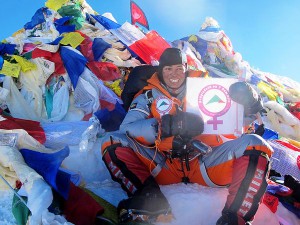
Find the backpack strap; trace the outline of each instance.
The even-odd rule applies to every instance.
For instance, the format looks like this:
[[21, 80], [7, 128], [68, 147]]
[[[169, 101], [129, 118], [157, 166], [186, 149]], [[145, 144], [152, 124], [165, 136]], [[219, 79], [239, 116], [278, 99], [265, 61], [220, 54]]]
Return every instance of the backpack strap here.
[[152, 104], [154, 100], [152, 92], [152, 89], [149, 90], [145, 90], [144, 95], [145, 93], [146, 100], [147, 98], [148, 104], [147, 105], [150, 110], [151, 104]]
[[151, 88], [150, 90], [146, 90], [145, 93], [146, 98], [150, 104], [151, 103], [154, 101], [154, 100]]

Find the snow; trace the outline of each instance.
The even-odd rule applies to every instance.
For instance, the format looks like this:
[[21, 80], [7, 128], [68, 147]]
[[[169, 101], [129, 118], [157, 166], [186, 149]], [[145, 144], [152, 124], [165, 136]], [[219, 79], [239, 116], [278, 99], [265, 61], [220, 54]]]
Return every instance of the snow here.
[[[12, 205], [12, 199], [13, 195], [12, 191], [6, 191], [0, 190], [0, 225], [12, 225], [16, 224], [16, 222], [13, 216], [11, 211]], [[0, 182], [4, 182], [2, 181], [0, 181]]]
[[[178, 184], [161, 186], [162, 192], [165, 194], [171, 205], [174, 218], [168, 225], [180, 225], [184, 224], [195, 225], [214, 225], [221, 214], [222, 209], [225, 203], [228, 190], [225, 188], [210, 188], [201, 186], [197, 184], [185, 184], [182, 183]], [[112, 181], [108, 172], [100, 156], [100, 144], [98, 140], [91, 151], [87, 152], [79, 152], [78, 146], [70, 146], [71, 153], [69, 157], [64, 160], [63, 165], [69, 169], [80, 174], [87, 188], [116, 206], [120, 200], [127, 197], [125, 193], [116, 182]], [[264, 204], [261, 204], [252, 225], [264, 225], [266, 224], [279, 225], [279, 218], [283, 225], [296, 225], [300, 224], [300, 220], [295, 215], [291, 213], [280, 204], [276, 213], [272, 213]], [[11, 212], [11, 204], [13, 195], [11, 191], [0, 191], [0, 225], [14, 225], [15, 221]], [[159, 223], [156, 225], [162, 225], [166, 223]]]

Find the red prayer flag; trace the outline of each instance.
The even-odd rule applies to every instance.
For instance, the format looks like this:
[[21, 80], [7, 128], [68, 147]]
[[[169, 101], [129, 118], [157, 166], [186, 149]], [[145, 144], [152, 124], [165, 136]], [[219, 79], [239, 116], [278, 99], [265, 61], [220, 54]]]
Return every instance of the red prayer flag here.
[[149, 25], [146, 17], [144, 13], [141, 9], [135, 2], [131, 1], [130, 3], [131, 15], [131, 22], [134, 26], [135, 23], [138, 23], [143, 26], [149, 30]]
[[145, 35], [145, 37], [135, 42], [128, 47], [139, 56], [142, 60], [148, 64], [152, 64], [152, 61], [158, 61], [162, 53], [166, 48], [170, 48], [171, 47], [169, 43], [159, 35], [156, 31], [152, 30]]

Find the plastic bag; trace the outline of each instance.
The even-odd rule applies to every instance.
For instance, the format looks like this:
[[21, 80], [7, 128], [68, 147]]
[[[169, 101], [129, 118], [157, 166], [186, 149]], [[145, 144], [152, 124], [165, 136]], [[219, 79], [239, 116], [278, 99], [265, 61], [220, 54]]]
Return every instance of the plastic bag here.
[[79, 144], [81, 140], [81, 136], [86, 129], [92, 124], [90, 121], [77, 121], [71, 122], [61, 121], [57, 121], [59, 122], [47, 123], [42, 123], [41, 125], [45, 132], [46, 138], [44, 145], [49, 148], [54, 149], [59, 149], [67, 145], [77, 145]]
[[95, 142], [98, 134], [104, 133], [106, 131], [101, 128], [101, 126], [100, 121], [95, 117], [91, 117], [90, 121], [93, 123], [83, 132], [81, 136], [81, 140], [79, 144], [79, 151], [82, 152], [86, 152], [90, 150]]

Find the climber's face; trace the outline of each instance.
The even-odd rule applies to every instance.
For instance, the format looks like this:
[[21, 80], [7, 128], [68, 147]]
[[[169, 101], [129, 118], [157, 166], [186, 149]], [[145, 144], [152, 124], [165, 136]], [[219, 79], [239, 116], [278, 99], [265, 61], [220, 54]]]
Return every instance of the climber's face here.
[[175, 64], [177, 65], [164, 66], [162, 70], [162, 74], [165, 85], [175, 91], [176, 90], [180, 87], [181, 87], [184, 82], [186, 78], [185, 71], [186, 73], [186, 69], [184, 65], [180, 64]]

